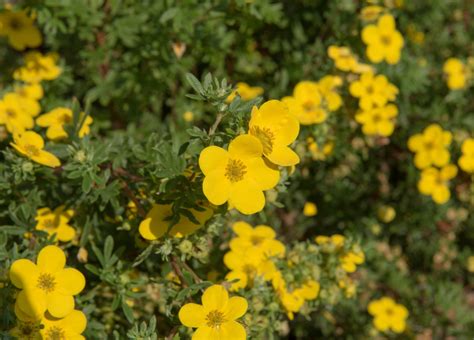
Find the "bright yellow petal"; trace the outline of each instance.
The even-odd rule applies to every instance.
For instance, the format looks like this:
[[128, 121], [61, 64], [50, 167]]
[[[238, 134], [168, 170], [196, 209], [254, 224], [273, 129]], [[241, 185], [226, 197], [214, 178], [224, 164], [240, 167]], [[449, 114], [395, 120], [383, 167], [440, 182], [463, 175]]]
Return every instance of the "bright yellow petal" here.
[[280, 173], [278, 170], [271, 167], [266, 164], [262, 158], [255, 158], [246, 162], [248, 170], [248, 178], [252, 179], [257, 186], [261, 190], [268, 190], [274, 188], [278, 183], [280, 179]]
[[35, 288], [28, 288], [28, 289], [21, 290], [17, 296], [17, 300], [18, 306], [21, 310], [23, 312], [35, 319], [39, 318], [43, 315], [46, 310], [47, 306], [46, 294], [42, 290]]
[[199, 165], [202, 172], [206, 175], [217, 168], [226, 166], [228, 159], [228, 152], [220, 147], [214, 146], [209, 146], [202, 150], [199, 157]]
[[232, 158], [243, 159], [247, 159], [251, 158], [260, 157], [263, 153], [263, 147], [259, 139], [249, 134], [244, 134], [246, 135], [241, 135], [235, 138], [229, 145], [229, 153]]
[[85, 285], [85, 277], [81, 272], [74, 268], [65, 268], [56, 274], [57, 286], [57, 291], [62, 294], [69, 295], [76, 295], [80, 293], [84, 289]]
[[223, 340], [223, 338], [221, 338], [219, 333], [217, 329], [215, 328], [211, 328], [207, 326], [202, 326], [197, 329], [194, 333], [192, 337], [192, 340]]
[[69, 295], [65, 295], [55, 292], [54, 292], [47, 295], [46, 299], [47, 303], [47, 309], [51, 315], [57, 318], [63, 318], [73, 311], [75, 304], [73, 296]]
[[39, 253], [37, 260], [37, 265], [41, 271], [46, 271], [50, 273], [54, 273], [59, 271], [63, 269], [66, 262], [66, 258], [64, 253], [62, 249], [56, 246], [51, 245], [43, 248]]
[[68, 225], [63, 225], [59, 227], [56, 232], [58, 240], [63, 242], [67, 242], [72, 240], [75, 237], [76, 233], [75, 229]]
[[57, 167], [61, 165], [60, 160], [53, 154], [49, 152], [42, 150], [40, 150], [38, 156], [33, 156], [30, 158], [40, 164], [50, 167]]
[[282, 147], [277, 147], [273, 148], [272, 153], [266, 155], [269, 160], [273, 163], [277, 165], [284, 166], [290, 166], [298, 164], [300, 160], [299, 157], [293, 150], [286, 146], [280, 146]]
[[154, 204], [151, 209], [148, 213], [145, 220], [141, 221], [139, 228], [139, 232], [144, 239], [151, 240], [155, 240], [163, 236], [167, 231], [169, 226], [169, 222], [164, 220], [168, 217], [172, 215], [172, 209], [171, 205], [167, 204]]
[[242, 288], [246, 288], [248, 281], [248, 276], [245, 272], [239, 271], [231, 271], [225, 277], [227, 281], [239, 280], [235, 282], [231, 286], [230, 290], [233, 291], [237, 291]]
[[221, 285], [213, 285], [206, 289], [203, 294], [201, 300], [202, 298], [202, 304], [207, 311], [217, 310], [221, 310], [223, 306], [226, 306], [229, 300], [228, 293], [225, 288]]
[[245, 340], [246, 338], [246, 333], [245, 329], [240, 323], [233, 321], [230, 322], [227, 322], [221, 325], [220, 332], [220, 339]]
[[232, 227], [233, 231], [239, 236], [244, 236], [249, 235], [252, 233], [253, 229], [251, 225], [243, 221], [237, 221], [239, 222], [235, 222]]
[[193, 303], [188, 303], [182, 307], [179, 311], [179, 317], [180, 321], [184, 326], [189, 327], [196, 328], [204, 326], [206, 323], [205, 316], [206, 318], [206, 311], [203, 306]]
[[59, 321], [65, 326], [63, 327], [67, 328], [75, 333], [80, 334], [85, 330], [87, 325], [87, 321], [86, 317], [82, 311], [77, 310], [73, 310], [72, 312], [63, 319]]
[[230, 298], [224, 311], [223, 311], [225, 315], [227, 320], [235, 320], [243, 316], [246, 312], [248, 308], [248, 304], [246, 299], [241, 297], [235, 296]]
[[35, 281], [36, 283], [39, 272], [37, 266], [31, 261], [27, 259], [20, 259], [15, 261], [12, 265], [10, 269], [10, 279], [14, 285], [18, 288], [22, 289], [30, 283]]
[[242, 180], [232, 186], [229, 198], [229, 202], [240, 212], [247, 215], [253, 214], [263, 210], [265, 203], [265, 197], [262, 191], [259, 187], [256, 182], [247, 180]]
[[204, 179], [203, 184], [203, 192], [206, 197], [212, 204], [219, 205], [224, 204], [229, 199], [231, 190], [231, 182], [226, 178], [224, 174], [223, 169], [216, 169], [208, 174]]

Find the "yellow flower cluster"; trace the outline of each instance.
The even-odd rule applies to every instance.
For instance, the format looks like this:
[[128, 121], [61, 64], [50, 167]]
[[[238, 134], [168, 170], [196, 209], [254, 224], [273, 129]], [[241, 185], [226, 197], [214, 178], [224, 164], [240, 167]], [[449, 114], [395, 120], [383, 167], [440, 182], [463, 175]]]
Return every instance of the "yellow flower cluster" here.
[[459, 167], [464, 171], [471, 174], [474, 174], [474, 138], [467, 138], [463, 143], [461, 148], [462, 154], [458, 161]]
[[342, 85], [342, 79], [337, 76], [326, 75], [317, 82], [311, 81], [302, 81], [297, 84], [293, 91], [293, 95], [282, 98], [282, 101], [287, 104], [290, 112], [298, 118], [299, 122], [303, 125], [319, 124], [327, 120], [328, 112], [333, 112], [339, 109], [342, 104], [342, 99], [336, 89]]
[[396, 29], [395, 20], [393, 16], [389, 14], [385, 14], [378, 18], [377, 24], [371, 24], [366, 26], [362, 31], [362, 40], [367, 45], [366, 54], [370, 61], [378, 64], [384, 60], [390, 64], [397, 64], [400, 59], [401, 53], [404, 43], [404, 39], [400, 32]]
[[260, 108], [254, 107], [252, 110], [248, 133], [238, 136], [230, 142], [227, 150], [216, 146], [208, 146], [200, 153], [199, 166], [205, 177], [203, 183], [203, 192], [207, 199], [214, 205], [221, 205], [228, 202], [230, 208], [235, 208], [243, 214], [253, 214], [262, 210], [265, 204], [265, 197], [263, 191], [270, 190], [278, 184], [280, 177], [278, 166], [293, 166], [299, 162], [299, 156], [288, 146], [295, 141], [299, 133], [299, 123], [295, 116], [291, 114], [285, 104], [277, 100], [271, 100], [264, 103]]
[[179, 312], [179, 317], [180, 321], [184, 326], [192, 328], [197, 328], [192, 337], [192, 340], [222, 340], [226, 339], [239, 340], [245, 340], [247, 336], [246, 330], [242, 324], [236, 321], [246, 313], [248, 306], [247, 300], [241, 297], [235, 296], [229, 298], [228, 291], [221, 285], [213, 285], [206, 289], [202, 295], [201, 300], [202, 304], [190, 303], [183, 305]]
[[349, 47], [332, 45], [328, 47], [327, 53], [329, 57], [334, 61], [336, 68], [342, 71], [347, 72], [351, 72], [359, 74], [362, 73], [373, 71], [373, 68], [369, 65], [362, 63], [358, 62], [358, 57], [351, 51]]
[[389, 136], [393, 133], [395, 126], [395, 119], [399, 113], [397, 107], [389, 102], [395, 100], [398, 93], [398, 88], [389, 82], [387, 78], [383, 75], [376, 75], [370, 71], [361, 75], [359, 80], [352, 82], [349, 89], [351, 95], [359, 99], [359, 104], [360, 110], [355, 117], [356, 121], [362, 124], [362, 130], [365, 135], [372, 136]]
[[228, 103], [232, 102], [237, 95], [238, 94], [241, 98], [242, 100], [247, 101], [251, 100], [263, 94], [265, 90], [261, 87], [253, 87], [244, 82], [238, 82], [236, 85], [236, 90], [235, 90], [226, 98], [226, 102]]
[[374, 317], [373, 322], [375, 328], [380, 331], [385, 332], [390, 330], [396, 333], [400, 333], [404, 332], [406, 325], [406, 320], [409, 314], [409, 313], [405, 306], [396, 303], [392, 298], [386, 297], [382, 297], [381, 299], [375, 300], [370, 302], [368, 306], [368, 312]]
[[25, 50], [27, 48], [35, 48], [42, 44], [42, 37], [39, 29], [35, 26], [32, 18], [24, 10], [15, 12], [5, 8], [0, 14], [0, 36], [6, 36], [10, 45], [15, 49], [21, 51]]
[[35, 219], [37, 223], [35, 229], [47, 232], [50, 235], [56, 235], [57, 240], [64, 242], [70, 241], [75, 238], [76, 233], [75, 229], [71, 226], [69, 224], [70, 219], [74, 216], [75, 212], [71, 209], [66, 210], [64, 205], [58, 207], [53, 211], [49, 208], [42, 208], [37, 210], [37, 215]]
[[466, 66], [460, 59], [456, 58], [450, 58], [446, 60], [443, 66], [443, 71], [447, 78], [447, 84], [450, 89], [455, 90], [462, 89], [466, 87], [469, 77], [468, 79], [469, 74]]
[[346, 240], [344, 236], [339, 234], [335, 234], [331, 236], [320, 235], [315, 238], [315, 242], [321, 246], [322, 253], [334, 253], [338, 255], [339, 262], [339, 266], [342, 270], [338, 283], [340, 288], [344, 290], [347, 297], [352, 297], [356, 291], [356, 287], [354, 282], [348, 275], [342, 273], [353, 273], [357, 270], [357, 266], [365, 262], [365, 256], [361, 249], [356, 246], [351, 249], [347, 249], [346, 245]]
[[450, 199], [449, 180], [455, 177], [457, 173], [457, 168], [454, 164], [449, 164], [450, 160], [449, 146], [452, 140], [452, 134], [448, 131], [444, 130], [437, 124], [431, 124], [421, 133], [411, 136], [408, 141], [408, 148], [415, 153], [414, 162], [415, 166], [422, 171], [418, 186], [420, 193], [431, 196], [434, 201], [438, 204], [444, 204]]
[[268, 281], [273, 278], [277, 270], [274, 264], [271, 260], [272, 257], [282, 257], [285, 253], [285, 248], [284, 244], [275, 239], [276, 235], [274, 231], [271, 227], [263, 225], [259, 225], [254, 228], [246, 222], [239, 221], [235, 223], [232, 228], [237, 236], [230, 241], [230, 251], [224, 255], [224, 263], [231, 271], [225, 276], [228, 281], [238, 280], [231, 285], [231, 291], [253, 286], [256, 279], [259, 278]]
[[173, 215], [172, 204], [153, 204], [151, 209], [143, 221], [139, 224], [139, 234], [145, 239], [151, 241], [156, 240], [162, 237], [167, 233], [175, 237], [182, 237], [193, 233], [205, 224], [213, 215], [213, 210], [208, 206], [200, 205], [203, 210], [189, 209], [189, 210], [200, 224], [193, 223], [189, 218], [184, 215], [180, 215], [178, 222], [172, 226], [171, 225], [170, 217]]
[[20, 259], [15, 261], [10, 268], [10, 280], [20, 291], [17, 296], [14, 309], [18, 320], [17, 326], [11, 330], [11, 334], [20, 339], [40, 338], [45, 339], [84, 339], [80, 334], [85, 330], [87, 321], [83, 312], [75, 309], [74, 295], [78, 294], [85, 288], [85, 279], [82, 273], [73, 268], [65, 268], [66, 260], [64, 252], [58, 246], [46, 246], [39, 252], [36, 264], [27, 259]]

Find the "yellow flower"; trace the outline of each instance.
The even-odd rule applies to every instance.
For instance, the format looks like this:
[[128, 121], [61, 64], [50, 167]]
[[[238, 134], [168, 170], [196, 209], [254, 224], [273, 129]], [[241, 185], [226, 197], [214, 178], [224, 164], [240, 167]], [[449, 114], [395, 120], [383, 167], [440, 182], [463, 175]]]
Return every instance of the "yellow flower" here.
[[365, 27], [362, 32], [362, 40], [367, 46], [366, 52], [367, 56], [371, 62], [378, 63], [382, 62], [384, 59], [390, 64], [395, 64], [399, 62], [402, 48], [403, 48], [404, 42], [402, 35], [396, 29], [394, 17], [389, 14], [385, 14], [378, 19], [377, 25], [369, 25]]
[[188, 327], [197, 328], [193, 335], [192, 340], [220, 340], [224, 339], [241, 340], [246, 340], [246, 332], [244, 327], [236, 321], [246, 313], [248, 306], [246, 299], [236, 296], [229, 298], [227, 291], [220, 285], [213, 285], [205, 290], [202, 296], [202, 305], [191, 303], [184, 305], [179, 312], [179, 318], [182, 324]]
[[[18, 99], [23, 110], [35, 118], [39, 114], [41, 110], [41, 106], [38, 100], [42, 97], [42, 93], [42, 89], [40, 85], [36, 84], [30, 84], [32, 85], [27, 85], [15, 88], [15, 92], [12, 93], [13, 95], [18, 96]], [[38, 95], [41, 95], [41, 97], [37, 99]], [[37, 90], [41, 91], [39, 94]], [[37, 88], [39, 85], [39, 89]]]
[[426, 127], [422, 133], [411, 136], [408, 141], [408, 147], [411, 151], [416, 153], [414, 160], [415, 166], [419, 169], [424, 169], [434, 165], [438, 167], [441, 167], [449, 163], [450, 158], [450, 154], [447, 149], [451, 143], [452, 139], [452, 134], [448, 131], [442, 129], [442, 127], [437, 124], [432, 124]]
[[313, 280], [308, 280], [308, 281], [304, 283], [301, 287], [294, 290], [294, 293], [298, 295], [304, 299], [305, 300], [313, 300], [317, 298], [319, 294], [320, 288], [320, 284], [317, 282]]
[[29, 84], [24, 84], [20, 86], [15, 86], [15, 93], [22, 97], [23, 98], [28, 98], [33, 100], [38, 101], [43, 98], [44, 94], [43, 88], [42, 88], [41, 84], [37, 83], [33, 83]]
[[14, 71], [14, 79], [21, 80], [27, 83], [37, 83], [43, 80], [52, 80], [57, 78], [61, 73], [61, 69], [56, 65], [57, 57], [56, 55], [51, 53], [43, 56], [40, 52], [32, 51], [34, 52], [28, 52], [25, 56], [25, 65]]
[[283, 102], [276, 100], [271, 100], [266, 102], [258, 108], [255, 105], [252, 110], [251, 117], [249, 124], [249, 134], [259, 139], [263, 147], [263, 153], [266, 158], [275, 165], [286, 166], [291, 166], [299, 163], [299, 158], [297, 154], [287, 146], [296, 141], [299, 131], [299, 123], [296, 117], [289, 113], [287, 106]]
[[467, 81], [467, 71], [466, 67], [463, 62], [459, 59], [455, 58], [450, 58], [443, 64], [443, 72], [447, 75], [447, 79], [448, 87], [453, 90], [465, 88]]
[[310, 81], [301, 81], [294, 87], [293, 96], [288, 96], [281, 99], [288, 107], [291, 114], [295, 115], [301, 124], [306, 125], [316, 124], [324, 122], [327, 118], [327, 113], [321, 106], [322, 100], [317, 83]]
[[306, 300], [312, 300], [316, 299], [319, 294], [320, 288], [320, 284], [313, 280], [306, 281], [301, 287], [297, 288], [292, 291], [287, 291], [285, 283], [281, 284], [279, 289], [276, 290], [280, 298], [281, 303], [285, 309], [290, 320], [294, 320], [294, 313], [298, 312], [303, 306]]
[[383, 205], [379, 207], [377, 211], [377, 215], [380, 220], [385, 223], [389, 223], [394, 220], [394, 219], [396, 216], [396, 212], [394, 208], [390, 206], [386, 205]]
[[[145, 219], [139, 224], [139, 232], [142, 237], [148, 240], [155, 240], [160, 238], [166, 234], [171, 225], [169, 218], [173, 215], [172, 206], [171, 204], [153, 204], [152, 208], [148, 213]], [[184, 215], [180, 215], [178, 222], [173, 226], [169, 232], [170, 236], [182, 237], [193, 233], [205, 224], [213, 215], [213, 211], [211, 208], [202, 206], [204, 210], [200, 211], [193, 209], [188, 209], [200, 223], [196, 224]]]
[[22, 321], [19, 319], [17, 319], [17, 323], [15, 327], [9, 331], [9, 334], [16, 339], [27, 340], [43, 340], [43, 339], [40, 333], [41, 325], [39, 321]]
[[335, 234], [331, 236], [330, 237], [322, 235], [316, 236], [315, 241], [318, 244], [322, 246], [330, 246], [334, 248], [339, 249], [343, 247], [345, 241], [345, 237], [339, 234]]
[[33, 128], [34, 122], [32, 117], [24, 108], [22, 104], [22, 99], [17, 95], [13, 93], [9, 93], [4, 96], [2, 100], [0, 100], [0, 125], [5, 125], [6, 129], [11, 133], [21, 133], [28, 129]]
[[343, 270], [349, 273], [351, 273], [355, 271], [358, 265], [362, 264], [365, 260], [365, 256], [363, 252], [361, 251], [350, 251], [340, 256], [341, 266]]
[[360, 16], [363, 21], [375, 21], [384, 10], [384, 8], [380, 6], [372, 5], [371, 6], [367, 6], [363, 8], [362, 8]]
[[317, 143], [316, 143], [312, 137], [307, 138], [308, 148], [308, 149], [311, 154], [313, 160], [325, 160], [328, 155], [332, 154], [334, 147], [334, 143], [331, 141], [327, 142], [320, 148]]
[[45, 340], [63, 339], [85, 340], [85, 337], [81, 335], [86, 328], [87, 320], [83, 312], [78, 310], [74, 310], [69, 314], [61, 319], [55, 318], [48, 313], [47, 312], [42, 320], [44, 327], [41, 331], [41, 334]]
[[342, 80], [339, 76], [326, 75], [318, 81], [318, 88], [320, 93], [322, 97], [324, 106], [330, 111], [336, 111], [341, 107], [342, 103], [342, 99], [338, 92], [337, 92], [336, 88], [342, 86]]
[[57, 167], [61, 165], [60, 160], [56, 156], [49, 152], [43, 150], [44, 146], [44, 142], [41, 136], [36, 133], [32, 131], [27, 131], [20, 134], [14, 134], [14, 143], [10, 143], [19, 153], [40, 164], [51, 167]]
[[37, 223], [35, 227], [36, 230], [41, 230], [45, 231], [50, 235], [56, 234], [56, 236], [59, 241], [66, 242], [70, 241], [74, 238], [76, 233], [74, 228], [71, 227], [68, 223], [70, 219], [74, 216], [74, 212], [72, 209], [64, 210], [65, 206], [59, 206], [53, 211], [48, 208], [42, 208], [37, 210], [37, 215], [35, 219]]
[[353, 71], [357, 64], [357, 59], [352, 52], [348, 47], [331, 45], [329, 46], [327, 51], [328, 55], [335, 63], [336, 68], [342, 71], [348, 72], [349, 71]]
[[443, 204], [447, 202], [450, 197], [449, 184], [449, 180], [455, 177], [457, 173], [457, 168], [454, 164], [449, 164], [444, 166], [439, 170], [435, 168], [429, 168], [422, 170], [421, 177], [418, 183], [418, 189], [422, 194], [426, 195], [430, 195], [434, 201], [438, 204]]
[[21, 290], [17, 297], [16, 303], [19, 310], [32, 318], [40, 318], [47, 310], [54, 318], [62, 318], [66, 316], [74, 310], [74, 300], [73, 296], [81, 292], [85, 285], [85, 279], [82, 273], [73, 268], [64, 268], [66, 261], [65, 253], [58, 247], [54, 246], [46, 246], [39, 252], [36, 264], [27, 259], [20, 259], [15, 261], [10, 268], [10, 278], [13, 284]]
[[248, 101], [257, 97], [263, 94], [264, 90], [262, 87], [252, 87], [247, 84], [243, 82], [240, 82], [236, 84], [236, 90], [231, 93], [226, 99], [226, 102], [229, 103], [233, 101], [237, 94], [245, 101]]
[[467, 138], [463, 143], [461, 148], [462, 154], [458, 161], [459, 167], [464, 171], [468, 173], [474, 174], [474, 138]]
[[389, 82], [387, 78], [383, 75], [379, 75], [375, 76], [372, 72], [362, 73], [359, 80], [352, 83], [349, 88], [351, 95], [359, 99], [359, 105], [361, 109], [368, 110], [375, 106], [380, 107], [386, 105], [387, 101], [394, 101], [398, 93], [398, 88]]
[[37, 27], [34, 26], [33, 21], [24, 11], [13, 12], [9, 10], [5, 10], [0, 13], [0, 35], [7, 36], [10, 45], [15, 49], [21, 51], [29, 47], [31, 48], [38, 47], [42, 42], [42, 37], [40, 32]]
[[356, 121], [362, 124], [362, 130], [364, 134], [369, 136], [376, 135], [387, 137], [393, 133], [395, 126], [394, 122], [394, 118], [398, 115], [398, 110], [396, 106], [392, 104], [387, 105], [382, 107], [375, 107], [371, 109], [361, 111], [357, 113], [355, 117]]
[[376, 329], [383, 332], [390, 330], [396, 333], [401, 333], [405, 330], [406, 326], [406, 320], [409, 314], [407, 309], [402, 305], [396, 304], [394, 300], [388, 297], [384, 297], [378, 300], [371, 301], [368, 306], [368, 311], [374, 318], [373, 323]]
[[273, 169], [266, 165], [262, 158], [263, 152], [263, 148], [261, 143], [258, 138], [250, 135], [242, 135], [237, 137], [229, 144], [228, 151], [222, 148], [215, 146], [206, 147], [201, 153], [199, 159], [199, 165], [205, 177], [203, 183], [203, 191], [208, 200], [213, 204], [217, 205], [221, 205], [227, 202], [238, 210], [244, 214], [252, 214], [261, 211], [265, 204], [265, 198], [263, 191], [275, 187], [279, 180], [280, 176], [279, 171]]
[[276, 268], [273, 263], [266, 257], [262, 251], [257, 248], [247, 248], [246, 250], [238, 251], [233, 251], [227, 252], [224, 256], [224, 263], [231, 271], [226, 276], [226, 280], [230, 281], [238, 279], [238, 281], [232, 284], [231, 290], [235, 291], [241, 288], [252, 287], [256, 278], [260, 277], [266, 280], [271, 280], [276, 270]]
[[256, 249], [268, 256], [280, 256], [285, 254], [285, 245], [281, 242], [275, 239], [276, 235], [275, 231], [271, 227], [264, 225], [258, 225], [254, 228], [246, 222], [238, 221], [232, 227], [233, 231], [238, 235], [231, 240], [229, 245], [231, 250], [237, 252], [242, 252], [252, 248]]
[[183, 113], [183, 119], [187, 122], [192, 122], [194, 120], [194, 116], [193, 112], [189, 111], [187, 111]]
[[[59, 107], [54, 109], [47, 113], [43, 114], [36, 119], [36, 122], [39, 126], [48, 128], [46, 134], [49, 139], [54, 140], [58, 140], [63, 139], [68, 137], [68, 135], [64, 128], [64, 125], [72, 123], [73, 119], [73, 113], [71, 109], [64, 107]], [[90, 126], [94, 120], [88, 115], [85, 119], [83, 124], [79, 132], [79, 137], [81, 138], [90, 133]], [[80, 118], [80, 122], [81, 122], [85, 113], [81, 113]]]
[[309, 217], [314, 216], [317, 214], [318, 210], [316, 204], [312, 202], [306, 202], [304, 206], [303, 213], [304, 215]]

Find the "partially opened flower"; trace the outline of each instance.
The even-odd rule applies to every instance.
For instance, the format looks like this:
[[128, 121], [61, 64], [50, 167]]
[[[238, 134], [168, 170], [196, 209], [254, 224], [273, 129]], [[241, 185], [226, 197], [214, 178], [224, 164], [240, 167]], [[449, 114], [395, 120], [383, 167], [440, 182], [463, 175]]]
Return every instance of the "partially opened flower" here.
[[[47, 113], [43, 114], [36, 119], [37, 124], [42, 127], [47, 127], [46, 135], [49, 139], [54, 140], [58, 140], [63, 139], [68, 137], [68, 135], [64, 127], [64, 126], [68, 124], [72, 124], [73, 118], [73, 113], [71, 109], [64, 107], [59, 107], [54, 109]], [[78, 134], [80, 138], [84, 137], [85, 135], [89, 134], [90, 130], [90, 126], [94, 120], [88, 115], [86, 116], [80, 130]], [[84, 113], [81, 113], [80, 120], [82, 120], [84, 116]]]
[[54, 246], [46, 246], [39, 252], [36, 264], [27, 259], [20, 259], [15, 261], [10, 268], [10, 278], [13, 284], [21, 290], [18, 295], [16, 301], [18, 309], [25, 314], [36, 319], [41, 318], [47, 310], [54, 317], [59, 318], [63, 318], [73, 311], [75, 303], [73, 296], [81, 292], [85, 285], [85, 279], [82, 273], [73, 268], [64, 268], [66, 261], [65, 253], [58, 247]]
[[311, 202], [306, 202], [303, 209], [303, 215], [308, 216], [306, 217], [311, 217], [316, 215], [318, 211], [317, 206], [315, 203]]
[[27, 83], [37, 83], [43, 80], [52, 80], [57, 78], [61, 73], [61, 68], [57, 66], [57, 55], [51, 53], [44, 55], [36, 51], [28, 52], [25, 56], [25, 65], [14, 71], [14, 78], [23, 81]]
[[140, 223], [139, 228], [140, 235], [147, 240], [155, 240], [160, 238], [171, 228], [168, 233], [172, 236], [185, 236], [193, 233], [204, 225], [213, 215], [213, 210], [208, 207], [202, 206], [203, 210], [199, 211], [195, 209], [189, 209], [200, 224], [196, 224], [184, 215], [180, 215], [178, 222], [171, 227], [170, 217], [173, 215], [172, 206], [171, 204], [154, 204], [144, 220]]
[[327, 118], [327, 112], [321, 106], [322, 99], [319, 90], [317, 82], [307, 81], [301, 81], [294, 87], [293, 96], [288, 96], [281, 99], [288, 107], [290, 113], [296, 116], [300, 123], [304, 125], [318, 124], [324, 122]]
[[25, 130], [33, 128], [34, 124], [34, 121], [31, 115], [25, 109], [22, 105], [22, 101], [20, 97], [12, 93], [11, 93], [4, 96], [2, 100], [0, 100], [0, 125], [5, 125], [6, 129], [11, 133], [20, 133], [25, 131]]
[[202, 305], [191, 303], [184, 305], [179, 312], [179, 318], [182, 324], [188, 327], [197, 328], [192, 337], [193, 340], [222, 340], [226, 339], [239, 340], [246, 340], [246, 332], [244, 327], [236, 321], [246, 313], [248, 306], [246, 299], [236, 296], [229, 298], [228, 293], [222, 285], [213, 285], [205, 290], [202, 296]]
[[74, 216], [74, 211], [70, 209], [66, 210], [64, 206], [59, 206], [53, 211], [48, 208], [42, 208], [37, 210], [37, 215], [35, 219], [37, 222], [35, 229], [45, 231], [50, 235], [55, 234], [58, 240], [63, 242], [67, 242], [72, 240], [75, 236], [76, 232], [74, 228], [68, 224], [70, 219]]
[[230, 241], [230, 249], [237, 252], [242, 252], [250, 248], [254, 248], [262, 252], [268, 256], [283, 255], [285, 252], [285, 247], [283, 243], [275, 239], [276, 235], [275, 231], [271, 227], [264, 225], [258, 225], [254, 228], [249, 224], [240, 220], [232, 226], [233, 231], [238, 235]]
[[266, 165], [262, 158], [263, 152], [263, 148], [259, 139], [250, 135], [242, 135], [237, 137], [229, 144], [228, 151], [222, 148], [215, 146], [206, 147], [201, 153], [199, 159], [199, 165], [205, 176], [203, 183], [203, 191], [208, 200], [213, 204], [217, 205], [221, 205], [227, 202], [242, 213], [247, 214], [252, 214], [261, 211], [265, 204], [265, 197], [262, 191], [271, 189], [278, 183], [280, 174], [278, 170], [275, 170]]
[[40, 164], [45, 165], [51, 167], [57, 167], [61, 165], [60, 160], [56, 156], [49, 152], [43, 150], [44, 146], [44, 142], [41, 136], [36, 133], [32, 131], [27, 131], [20, 134], [14, 134], [14, 143], [10, 143], [12, 147], [13, 147], [21, 154]]
[[34, 26], [33, 21], [27, 14], [25, 11], [14, 12], [10, 10], [5, 10], [0, 13], [0, 35], [6, 35], [11, 46], [15, 49], [20, 51], [24, 50], [28, 47], [38, 47], [42, 42], [42, 37], [40, 32], [37, 27]]
[[358, 265], [362, 264], [365, 260], [365, 256], [363, 252], [361, 251], [350, 251], [340, 256], [341, 266], [343, 270], [349, 273], [352, 273], [356, 271]]
[[299, 123], [296, 117], [289, 112], [287, 107], [283, 102], [276, 100], [271, 100], [266, 102], [258, 109], [255, 105], [252, 110], [251, 119], [249, 123], [249, 134], [258, 138], [263, 146], [263, 153], [268, 160], [277, 165], [284, 166], [290, 166], [299, 163], [299, 156], [292, 150], [288, 146], [296, 140], [299, 132]]

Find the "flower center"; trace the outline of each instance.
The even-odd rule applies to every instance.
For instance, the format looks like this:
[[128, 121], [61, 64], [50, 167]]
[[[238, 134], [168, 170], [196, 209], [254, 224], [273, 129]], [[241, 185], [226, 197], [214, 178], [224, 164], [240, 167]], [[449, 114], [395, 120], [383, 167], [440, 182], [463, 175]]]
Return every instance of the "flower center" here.
[[61, 124], [66, 124], [71, 122], [71, 117], [69, 115], [65, 114], [63, 114], [63, 115], [58, 118], [60, 119], [58, 119]]
[[263, 153], [265, 154], [269, 154], [272, 152], [274, 140], [275, 140], [275, 137], [272, 131], [268, 128], [261, 128], [257, 126], [253, 126], [250, 130], [250, 134], [253, 135], [259, 139], [263, 147]]
[[369, 95], [374, 93], [375, 91], [374, 87], [371, 85], [370, 85], [366, 87], [366, 91], [368, 95], [369, 93]]
[[37, 283], [37, 287], [43, 290], [48, 293], [52, 292], [54, 290], [56, 283], [53, 275], [48, 273], [43, 273], [39, 275]]
[[46, 333], [46, 340], [66, 340], [65, 333], [63, 329], [56, 326], [52, 326], [54, 327], [49, 328], [47, 332]]
[[387, 46], [391, 44], [391, 40], [392, 41], [390, 36], [382, 36], [381, 39], [382, 44], [386, 46]]
[[314, 110], [316, 105], [311, 101], [305, 101], [307, 102], [303, 103], [303, 109], [306, 111], [304, 112], [309, 112]]
[[9, 22], [9, 26], [11, 30], [17, 31], [21, 30], [23, 26], [21, 21], [16, 18], [11, 18]]
[[30, 157], [35, 156], [39, 156], [40, 150], [36, 146], [29, 144], [28, 144], [24, 146], [24, 148], [29, 158]]
[[207, 316], [206, 315], [207, 326], [213, 328], [217, 328], [219, 327], [226, 321], [222, 312], [217, 310], [212, 310], [214, 311], [209, 312]]
[[243, 180], [244, 176], [247, 172], [247, 168], [244, 163], [240, 160], [238, 160], [230, 159], [226, 167], [225, 175], [230, 181], [234, 183]]
[[372, 118], [372, 119], [374, 123], [378, 123], [382, 121], [382, 117], [378, 114], [374, 114]]
[[13, 119], [17, 117], [15, 116], [17, 116], [15, 111], [11, 109], [7, 109], [6, 111], [6, 115], [11, 118]]
[[44, 220], [43, 224], [46, 229], [52, 229], [56, 228], [56, 224], [55, 224], [53, 219], [46, 219], [48, 220]]
[[261, 244], [264, 239], [263, 237], [257, 236], [251, 236], [251, 241], [253, 245], [257, 245]]

